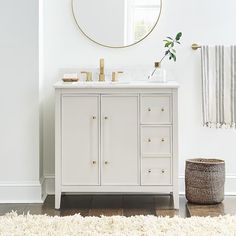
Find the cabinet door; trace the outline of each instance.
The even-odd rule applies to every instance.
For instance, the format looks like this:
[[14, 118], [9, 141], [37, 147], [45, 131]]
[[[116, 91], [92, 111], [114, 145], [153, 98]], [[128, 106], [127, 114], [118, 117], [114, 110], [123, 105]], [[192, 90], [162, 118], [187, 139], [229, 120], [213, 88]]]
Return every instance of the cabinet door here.
[[101, 107], [101, 126], [102, 138], [101, 142], [102, 154], [101, 166], [102, 170], [101, 177], [102, 185], [139, 185], [138, 176], [138, 96], [121, 96], [115, 95], [113, 96], [102, 96]]
[[99, 185], [99, 138], [99, 96], [68, 96], [62, 96], [62, 185]]

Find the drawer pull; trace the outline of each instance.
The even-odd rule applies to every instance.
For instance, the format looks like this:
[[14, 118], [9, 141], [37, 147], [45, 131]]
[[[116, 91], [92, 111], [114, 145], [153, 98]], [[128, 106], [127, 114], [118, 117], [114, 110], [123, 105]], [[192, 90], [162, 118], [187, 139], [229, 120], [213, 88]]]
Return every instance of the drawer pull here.
[[148, 111], [151, 112], [151, 108], [148, 108]]
[[92, 119], [95, 120], [96, 118], [96, 116], [93, 116]]
[[96, 163], [96, 161], [92, 161], [92, 164], [95, 165]]
[[163, 108], [161, 108], [161, 111], [164, 112], [166, 110]]
[[150, 137], [148, 140], [149, 144], [151, 141]]
[[161, 173], [164, 174], [165, 172], [164, 168], [163, 170], [162, 168]]
[[162, 137], [161, 142], [164, 142], [166, 140], [163, 138]]
[[103, 118], [106, 120], [108, 120], [108, 117], [106, 116]]
[[103, 162], [105, 163], [106, 166], [108, 163], [108, 161]]
[[151, 173], [151, 169], [150, 170], [149, 168], [148, 173]]

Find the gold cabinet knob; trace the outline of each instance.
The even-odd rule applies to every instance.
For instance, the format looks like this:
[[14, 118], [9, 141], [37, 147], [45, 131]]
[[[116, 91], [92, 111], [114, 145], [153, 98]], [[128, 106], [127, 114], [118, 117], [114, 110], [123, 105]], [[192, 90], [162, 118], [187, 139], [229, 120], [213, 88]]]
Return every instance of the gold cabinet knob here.
[[108, 117], [106, 116], [103, 118], [106, 120], [108, 120]]
[[163, 108], [161, 108], [161, 111], [164, 112], [166, 110]]
[[163, 142], [166, 140], [163, 138], [160, 140]]
[[96, 163], [96, 161], [92, 161], [92, 164], [95, 165]]
[[106, 166], [108, 163], [108, 161], [103, 162], [105, 163]]
[[149, 144], [151, 142], [151, 138], [149, 138], [148, 140]]
[[96, 118], [96, 116], [93, 116], [92, 119], [95, 120]]
[[164, 174], [165, 172], [164, 168], [163, 170], [162, 168], [161, 173]]
[[151, 112], [151, 108], [148, 108], [148, 111]]
[[150, 170], [149, 168], [148, 173], [151, 173], [151, 169]]

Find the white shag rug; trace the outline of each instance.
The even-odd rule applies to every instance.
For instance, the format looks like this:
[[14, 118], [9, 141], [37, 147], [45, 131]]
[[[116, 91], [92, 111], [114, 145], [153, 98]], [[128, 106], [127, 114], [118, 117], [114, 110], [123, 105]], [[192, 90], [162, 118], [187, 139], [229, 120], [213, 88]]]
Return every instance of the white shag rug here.
[[0, 217], [0, 235], [3, 236], [60, 236], [103, 236], [110, 235], [121, 236], [125, 235], [134, 236], [160, 236], [164, 235], [173, 236], [204, 236], [208, 235], [213, 236], [236, 236], [236, 216], [205, 217], [198, 217], [184, 218], [176, 217], [172, 218], [166, 217], [144, 216], [122, 217], [123, 216], [101, 217], [83, 217], [78, 214], [73, 216], [59, 217], [58, 216], [52, 217], [44, 215], [18, 215], [14, 212], [12, 212]]

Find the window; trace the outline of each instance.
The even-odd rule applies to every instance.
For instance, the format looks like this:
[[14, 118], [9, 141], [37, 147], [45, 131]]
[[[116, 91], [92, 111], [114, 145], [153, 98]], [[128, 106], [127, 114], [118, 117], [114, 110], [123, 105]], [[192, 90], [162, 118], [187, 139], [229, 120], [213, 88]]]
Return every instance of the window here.
[[155, 24], [158, 18], [160, 11], [160, 2], [157, 0], [125, 0], [126, 12], [126, 18], [125, 25], [126, 23], [125, 32], [125, 43], [129, 44], [131, 42], [136, 42], [140, 40], [148, 34]]

